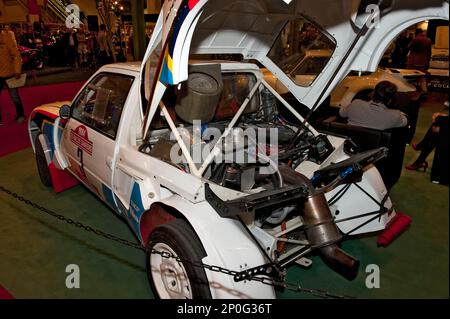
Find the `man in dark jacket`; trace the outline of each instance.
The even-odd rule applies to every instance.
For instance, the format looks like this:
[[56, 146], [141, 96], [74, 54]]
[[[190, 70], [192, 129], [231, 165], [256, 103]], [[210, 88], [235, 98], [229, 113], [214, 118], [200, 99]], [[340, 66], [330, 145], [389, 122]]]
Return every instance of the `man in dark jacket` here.
[[[412, 69], [416, 69], [425, 72], [428, 70], [431, 57], [431, 52], [432, 42], [425, 34], [422, 29], [417, 29], [415, 38], [411, 42], [409, 45], [409, 52], [407, 64], [407, 68]], [[424, 77], [419, 80], [419, 84], [421, 89], [423, 93], [427, 93], [427, 87], [426, 78]]]
[[431, 52], [432, 42], [425, 34], [422, 29], [417, 29], [415, 37], [409, 45], [408, 68], [417, 69], [422, 71], [426, 71], [429, 67], [429, 63], [431, 58]]
[[76, 34], [76, 30], [69, 28], [68, 28], [66, 32], [64, 34], [62, 38], [62, 42], [65, 49], [67, 60], [68, 65], [69, 65], [76, 68], [78, 67], [78, 40]]

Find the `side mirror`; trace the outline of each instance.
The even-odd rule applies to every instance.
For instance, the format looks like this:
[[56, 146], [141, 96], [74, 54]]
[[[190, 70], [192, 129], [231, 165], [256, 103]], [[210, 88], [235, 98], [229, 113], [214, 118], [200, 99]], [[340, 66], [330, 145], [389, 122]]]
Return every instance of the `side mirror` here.
[[69, 105], [65, 104], [59, 110], [59, 114], [60, 118], [65, 120], [69, 119], [69, 118], [71, 114], [71, 109]]

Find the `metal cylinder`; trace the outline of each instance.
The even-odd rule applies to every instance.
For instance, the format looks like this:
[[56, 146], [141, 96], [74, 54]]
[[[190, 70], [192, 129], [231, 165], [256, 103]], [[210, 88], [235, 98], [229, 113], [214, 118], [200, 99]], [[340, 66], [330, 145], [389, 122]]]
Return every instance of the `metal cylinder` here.
[[331, 213], [326, 199], [324, 193], [317, 193], [309, 197], [304, 206], [304, 213], [303, 217], [306, 228], [307, 237], [312, 246], [318, 248], [325, 262], [333, 269], [348, 279], [352, 280], [357, 276], [359, 265], [359, 261], [342, 250], [336, 244], [342, 237], [335, 223]]
[[355, 278], [358, 272], [359, 266], [359, 261], [342, 250], [337, 245], [342, 237], [335, 223], [327, 202], [326, 198], [323, 192], [318, 193], [308, 178], [287, 166], [280, 166], [279, 169], [284, 181], [289, 185], [303, 185], [307, 188], [310, 195], [305, 202], [302, 216], [305, 226], [308, 240], [313, 247], [319, 250], [322, 257], [327, 264], [334, 270], [350, 280]]
[[318, 193], [309, 197], [305, 203], [304, 208], [304, 214], [303, 218], [306, 228], [307, 235], [310, 242], [313, 246], [322, 246], [340, 241], [341, 236], [337, 227], [333, 219], [324, 194]]

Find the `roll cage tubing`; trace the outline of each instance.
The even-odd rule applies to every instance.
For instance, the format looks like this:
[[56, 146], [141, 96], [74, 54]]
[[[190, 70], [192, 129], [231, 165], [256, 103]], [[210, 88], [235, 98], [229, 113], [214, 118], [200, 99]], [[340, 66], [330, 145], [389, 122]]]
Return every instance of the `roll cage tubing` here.
[[169, 126], [177, 142], [180, 146], [182, 152], [187, 161], [191, 173], [197, 177], [201, 177], [207, 168], [214, 158], [219, 154], [220, 150], [218, 146], [221, 141], [228, 136], [232, 128], [244, 110], [251, 98], [255, 93], [258, 87], [262, 83], [259, 80], [254, 86], [242, 105], [240, 107], [236, 115], [235, 115], [223, 134], [220, 136], [214, 146], [212, 151], [207, 157], [199, 169], [197, 169], [188, 149], [181, 136], [177, 129], [176, 125], [172, 119], [166, 107], [163, 102], [160, 102], [160, 107]]
[[[191, 156], [165, 106], [160, 100], [158, 105], [162, 111], [169, 126], [180, 146], [181, 150], [187, 161], [191, 173], [200, 178], [202, 177], [207, 168], [220, 151], [218, 143], [228, 136], [241, 115], [261, 84], [271, 91], [282, 103], [286, 107], [298, 118], [303, 121], [296, 134], [292, 139], [288, 149], [293, 146], [301, 133], [306, 126], [317, 136], [317, 132], [307, 123], [308, 119], [318, 106], [319, 102], [345, 62], [361, 37], [370, 29], [370, 22], [381, 12], [375, 11], [368, 17], [366, 22], [355, 37], [333, 74], [325, 86], [307, 117], [303, 118], [264, 80], [260, 78], [247, 96], [240, 108], [214, 146], [212, 151], [207, 157], [199, 169], [196, 167]], [[164, 86], [164, 92], [167, 86], [160, 81], [164, 60], [167, 59], [167, 52], [171, 38], [169, 35], [173, 32], [174, 24], [178, 16], [178, 11], [183, 3], [183, 0], [172, 1], [165, 19], [171, 26], [162, 26], [163, 32], [163, 36], [161, 40], [163, 44], [151, 90], [144, 118], [143, 134], [144, 139], [151, 123], [148, 123], [155, 96], [155, 92], [159, 85]], [[198, 4], [197, 15], [201, 10], [208, 0], [201, 0], [196, 2], [193, 8]], [[198, 21], [199, 14], [190, 27], [195, 28]], [[377, 4], [379, 7], [385, 0], [379, 0]], [[162, 23], [160, 14], [157, 24]], [[157, 40], [155, 45], [160, 44]]]
[[[261, 85], [268, 89], [292, 114], [301, 120], [303, 120], [302, 116], [262, 78], [259, 78], [254, 85], [235, 115], [231, 120], [224, 132], [217, 140], [209, 154], [201, 166], [197, 169], [188, 149], [179, 133], [175, 123], [169, 113], [166, 107], [162, 101], [160, 101], [159, 106], [177, 142], [180, 146], [180, 148], [188, 163], [191, 173], [198, 177], [202, 177], [204, 173], [213, 160], [219, 153], [221, 150], [219, 146], [222, 141], [229, 136], [233, 128], [252, 99]], [[318, 133], [315, 129], [309, 126], [308, 128], [313, 134], [317, 135]]]

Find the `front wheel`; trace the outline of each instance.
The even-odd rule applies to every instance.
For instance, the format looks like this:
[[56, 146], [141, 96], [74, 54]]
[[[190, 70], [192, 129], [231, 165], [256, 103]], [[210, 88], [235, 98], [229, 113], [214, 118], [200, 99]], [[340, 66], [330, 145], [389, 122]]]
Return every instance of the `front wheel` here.
[[189, 260], [198, 264], [205, 255], [205, 253], [201, 244], [194, 232], [186, 222], [180, 219], [177, 219], [160, 226], [151, 234], [147, 247], [154, 250], [171, 254], [172, 256], [179, 257], [182, 261], [178, 262], [175, 258], [165, 258], [158, 254], [146, 253], [148, 279], [156, 297], [163, 299], [211, 299], [211, 294], [209, 284], [204, 268], [194, 266], [188, 262], [183, 262], [183, 260]]

